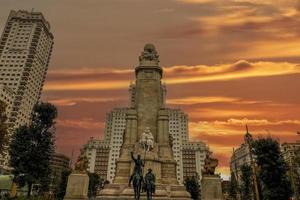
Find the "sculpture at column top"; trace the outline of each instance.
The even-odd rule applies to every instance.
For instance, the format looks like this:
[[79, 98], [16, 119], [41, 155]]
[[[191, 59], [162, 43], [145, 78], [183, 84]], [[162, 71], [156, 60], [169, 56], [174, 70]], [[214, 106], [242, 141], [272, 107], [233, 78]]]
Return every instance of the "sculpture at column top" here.
[[144, 50], [139, 57], [140, 65], [149, 64], [149, 62], [153, 63], [154, 65], [158, 65], [159, 61], [159, 56], [156, 50], [154, 45], [149, 43], [144, 46]]
[[150, 133], [150, 128], [148, 127], [147, 126], [145, 130], [141, 135], [141, 137], [139, 142], [142, 147], [145, 151], [151, 151], [154, 147], [154, 138], [151, 132]]

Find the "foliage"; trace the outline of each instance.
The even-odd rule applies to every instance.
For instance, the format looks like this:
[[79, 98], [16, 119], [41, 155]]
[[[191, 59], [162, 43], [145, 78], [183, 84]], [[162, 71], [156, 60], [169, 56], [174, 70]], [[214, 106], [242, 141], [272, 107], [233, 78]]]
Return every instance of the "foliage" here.
[[89, 182], [88, 193], [89, 198], [94, 197], [98, 194], [97, 193], [98, 188], [100, 188], [104, 181], [105, 180], [101, 179], [99, 175], [95, 173], [88, 173], [89, 178]]
[[229, 196], [232, 200], [236, 200], [237, 199], [238, 189], [238, 184], [235, 176], [233, 172], [231, 172], [230, 186], [229, 189]]
[[253, 191], [252, 177], [252, 175], [253, 177], [252, 170], [251, 166], [247, 165], [242, 165], [241, 168], [241, 195], [242, 199], [251, 199], [252, 192], [250, 191]]
[[13, 135], [12, 140], [10, 146], [10, 154], [11, 158], [10, 163], [13, 168], [12, 172], [16, 178], [15, 179], [18, 185], [22, 186], [22, 184], [28, 184], [28, 198], [31, 194], [31, 189], [33, 184], [40, 184], [41, 191], [47, 191], [49, 186], [50, 180], [50, 166], [49, 166], [52, 155], [54, 152], [54, 134], [52, 129], [55, 122], [54, 121], [57, 115], [57, 110], [52, 104], [48, 103], [40, 103], [35, 105], [33, 110], [32, 117], [32, 122], [27, 126], [23, 126], [19, 127]]
[[68, 178], [71, 172], [71, 170], [63, 170], [61, 174], [61, 177], [60, 182], [57, 189], [55, 190], [57, 191], [56, 194], [56, 199], [59, 200], [63, 200], [63, 199], [65, 195], [67, 186]]
[[3, 150], [4, 146], [5, 145], [7, 141], [8, 127], [6, 122], [7, 118], [6, 113], [6, 104], [4, 102], [0, 101], [0, 154]]
[[185, 186], [187, 191], [190, 193], [192, 199], [195, 200], [200, 200], [201, 198], [201, 192], [200, 188], [199, 177], [197, 176], [194, 176], [186, 178], [185, 182], [184, 183]]
[[253, 141], [252, 148], [253, 146], [253, 152], [256, 158], [256, 160], [259, 170], [258, 176], [262, 186], [261, 190], [262, 192], [262, 200], [288, 200], [292, 194], [291, 189], [291, 185], [287, 177], [287, 171], [288, 169], [286, 164], [284, 161], [280, 151], [280, 147], [278, 142], [270, 137], [265, 138], [261, 138], [257, 140]]
[[295, 162], [295, 166], [293, 166], [293, 172], [291, 173], [294, 173], [295, 177], [295, 187], [296, 191], [294, 191], [299, 197], [300, 193], [300, 149], [299, 147], [296, 151]]

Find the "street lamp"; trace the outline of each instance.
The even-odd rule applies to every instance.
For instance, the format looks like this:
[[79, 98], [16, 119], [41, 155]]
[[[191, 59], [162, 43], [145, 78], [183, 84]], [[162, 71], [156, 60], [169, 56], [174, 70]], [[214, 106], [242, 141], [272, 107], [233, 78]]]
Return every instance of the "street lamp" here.
[[252, 136], [249, 132], [248, 130], [248, 126], [246, 124], [246, 130], [245, 141], [248, 147], [250, 159], [252, 169], [253, 177], [253, 184], [254, 184], [256, 200], [260, 200], [259, 190], [258, 188], [257, 171], [255, 163], [253, 159], [252, 150], [253, 150], [252, 147], [253, 140]]

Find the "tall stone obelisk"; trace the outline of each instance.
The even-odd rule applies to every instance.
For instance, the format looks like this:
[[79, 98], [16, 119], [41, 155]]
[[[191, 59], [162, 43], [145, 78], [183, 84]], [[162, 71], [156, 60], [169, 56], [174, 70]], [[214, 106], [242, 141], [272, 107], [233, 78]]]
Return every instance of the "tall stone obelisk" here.
[[[124, 132], [124, 142], [121, 149], [120, 157], [117, 161], [116, 168], [116, 175], [112, 185], [111, 184], [101, 192], [100, 199], [124, 199], [127, 195], [129, 199], [132, 194], [132, 189], [128, 188], [128, 184], [129, 178], [133, 170], [134, 164], [131, 158], [130, 153], [140, 154], [145, 161], [145, 170], [151, 168], [156, 176], [156, 182], [157, 186], [156, 197], [167, 199], [189, 199], [189, 195], [185, 190], [184, 186], [178, 184], [176, 177], [176, 161], [174, 160], [171, 146], [169, 130], [169, 119], [167, 111], [164, 108], [164, 100], [163, 87], [161, 81], [163, 75], [163, 71], [159, 64], [159, 56], [153, 44], [146, 44], [139, 58], [139, 65], [135, 69], [136, 80], [135, 87], [135, 102], [130, 110], [128, 110], [126, 117], [126, 128]], [[149, 127], [154, 139], [154, 148], [146, 154], [139, 142], [143, 132]]]

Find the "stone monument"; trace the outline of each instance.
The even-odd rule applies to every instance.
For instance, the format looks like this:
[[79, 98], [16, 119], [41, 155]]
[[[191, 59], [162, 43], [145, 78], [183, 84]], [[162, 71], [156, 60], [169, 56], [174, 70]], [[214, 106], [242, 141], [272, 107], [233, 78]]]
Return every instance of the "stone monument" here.
[[221, 180], [220, 175], [216, 175], [215, 172], [215, 168], [216, 168], [218, 164], [218, 160], [214, 158], [211, 157], [211, 153], [206, 156], [204, 167], [202, 171], [201, 190], [201, 199], [204, 200], [222, 200], [223, 198]]
[[66, 190], [66, 194], [64, 198], [64, 200], [86, 200], [88, 199], [88, 195], [89, 177], [86, 172], [88, 165], [88, 160], [86, 156], [84, 154], [82, 149], [80, 155], [81, 156], [79, 156], [75, 165], [75, 169], [69, 176]]
[[[128, 186], [130, 176], [133, 172], [134, 163], [132, 161], [130, 152], [141, 155], [145, 163], [144, 169], [152, 169], [156, 177], [156, 192], [152, 199], [160, 199], [185, 200], [190, 199], [190, 195], [186, 191], [184, 186], [179, 184], [176, 177], [176, 162], [173, 157], [172, 149], [170, 144], [169, 129], [169, 118], [167, 110], [164, 107], [164, 96], [163, 87], [161, 81], [163, 75], [163, 71], [159, 64], [159, 56], [153, 44], [146, 44], [139, 58], [139, 65], [135, 69], [136, 80], [135, 85], [135, 104], [127, 111], [126, 118], [126, 127], [124, 137], [124, 141], [120, 153], [120, 157], [116, 163], [116, 174], [112, 183], [106, 186], [100, 193], [98, 199], [104, 200], [113, 199], [133, 199], [133, 188]], [[145, 151], [145, 143], [147, 143], [147, 151]], [[142, 199], [145, 199], [145, 194], [142, 194]], [[143, 174], [145, 174], [147, 170], [143, 170]]]

